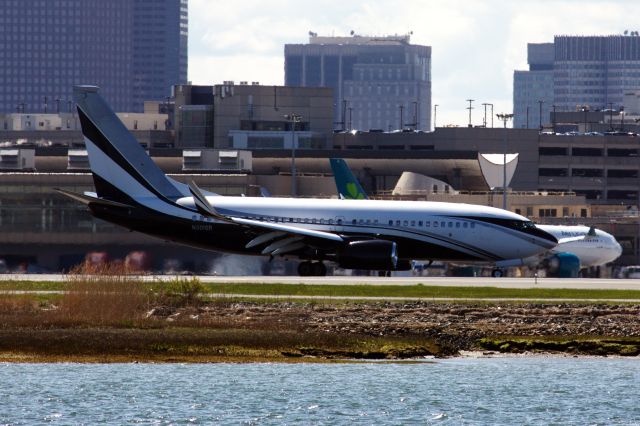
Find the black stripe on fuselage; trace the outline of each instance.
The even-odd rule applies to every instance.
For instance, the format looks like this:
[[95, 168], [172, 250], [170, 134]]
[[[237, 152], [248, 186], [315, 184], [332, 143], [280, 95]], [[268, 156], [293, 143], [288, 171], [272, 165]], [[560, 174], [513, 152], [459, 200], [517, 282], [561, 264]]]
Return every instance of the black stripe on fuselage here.
[[513, 235], [519, 235], [516, 233], [522, 233], [549, 241], [555, 244], [558, 244], [558, 239], [548, 232], [534, 226], [523, 226], [525, 222], [520, 220], [475, 216], [459, 216], [456, 218], [472, 220], [488, 224], [495, 225], [517, 232]]

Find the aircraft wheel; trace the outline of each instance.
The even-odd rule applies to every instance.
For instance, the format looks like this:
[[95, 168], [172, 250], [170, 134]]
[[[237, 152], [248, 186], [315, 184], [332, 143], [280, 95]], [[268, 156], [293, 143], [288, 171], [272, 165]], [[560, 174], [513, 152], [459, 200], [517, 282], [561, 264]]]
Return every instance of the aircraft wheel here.
[[311, 268], [312, 270], [313, 276], [326, 276], [327, 272], [326, 266], [325, 266], [323, 262], [316, 262], [311, 264]]
[[504, 277], [504, 270], [498, 268], [494, 268], [496, 269], [493, 269], [491, 275], [495, 278], [500, 278]]
[[301, 276], [311, 276], [313, 272], [313, 267], [312, 263], [307, 261], [303, 261], [298, 264], [298, 274]]

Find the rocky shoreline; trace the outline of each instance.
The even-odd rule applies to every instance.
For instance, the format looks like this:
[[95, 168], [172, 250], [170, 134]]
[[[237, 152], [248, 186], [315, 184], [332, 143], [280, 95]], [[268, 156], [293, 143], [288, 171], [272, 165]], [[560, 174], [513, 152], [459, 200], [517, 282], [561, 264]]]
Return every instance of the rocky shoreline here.
[[[173, 321], [187, 316], [201, 321], [212, 320], [240, 327], [258, 328], [266, 324], [276, 324], [283, 330], [334, 335], [360, 335], [372, 337], [419, 337], [431, 340], [438, 348], [437, 356], [452, 356], [464, 351], [490, 350], [506, 353], [520, 353], [526, 351], [550, 353], [570, 353], [596, 355], [617, 355], [634, 356], [640, 354], [640, 305], [502, 303], [497, 304], [447, 303], [413, 302], [407, 303], [302, 304], [298, 303], [262, 303], [239, 302], [204, 306], [194, 311], [175, 309], [153, 312], [154, 316]], [[322, 349], [312, 350], [307, 348], [303, 355], [322, 355]], [[404, 356], [415, 356], [419, 354], [408, 351]]]
[[490, 354], [550, 354], [640, 356], [640, 305], [503, 303], [442, 303], [438, 302], [384, 303], [319, 303], [257, 302], [216, 300], [182, 307], [160, 305], [142, 312], [138, 311], [129, 319], [108, 322], [56, 320], [54, 308], [38, 309], [9, 323], [10, 311], [0, 325], [0, 362], [54, 362], [69, 361], [92, 362], [332, 362], [357, 359], [408, 359], [459, 356], [467, 352]]

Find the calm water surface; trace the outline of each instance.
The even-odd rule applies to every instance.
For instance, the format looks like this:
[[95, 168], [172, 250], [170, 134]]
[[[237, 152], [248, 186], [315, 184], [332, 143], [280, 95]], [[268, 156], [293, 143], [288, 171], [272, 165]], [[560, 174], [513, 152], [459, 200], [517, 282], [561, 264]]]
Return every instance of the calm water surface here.
[[640, 424], [640, 359], [533, 358], [454, 359], [415, 364], [380, 363], [339, 365], [231, 364], [0, 364], [0, 424], [28, 425], [41, 424], [406, 424]]

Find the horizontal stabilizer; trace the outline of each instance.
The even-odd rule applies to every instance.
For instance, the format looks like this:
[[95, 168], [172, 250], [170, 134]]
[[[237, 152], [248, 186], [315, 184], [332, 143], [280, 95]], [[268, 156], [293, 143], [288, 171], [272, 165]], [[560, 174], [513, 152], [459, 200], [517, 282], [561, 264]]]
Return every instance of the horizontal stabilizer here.
[[58, 188], [54, 188], [54, 190], [66, 196], [82, 203], [86, 205], [93, 204], [105, 205], [105, 206], [125, 208], [133, 208], [130, 205], [101, 198], [99, 198], [89, 195], [76, 193], [64, 190]]

